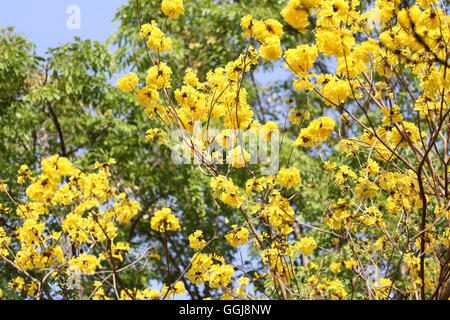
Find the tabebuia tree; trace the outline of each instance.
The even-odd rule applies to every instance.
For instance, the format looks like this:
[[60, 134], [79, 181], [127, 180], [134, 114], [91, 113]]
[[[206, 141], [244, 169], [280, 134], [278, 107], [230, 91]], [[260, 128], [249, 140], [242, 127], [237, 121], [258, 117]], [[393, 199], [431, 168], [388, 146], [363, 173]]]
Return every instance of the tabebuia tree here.
[[[186, 184], [207, 181], [198, 187], [205, 208], [197, 219], [182, 206], [179, 184], [162, 197], [165, 201], [142, 208], [145, 193], [131, 185], [126, 189], [111, 182], [128, 173], [114, 170], [122, 159], [99, 160], [90, 168], [77, 168], [75, 156], [61, 154], [42, 158], [34, 171], [22, 164], [14, 180], [3, 179], [0, 183], [2, 194], [0, 238], [1, 264], [15, 272], [7, 287], [28, 298], [111, 299], [170, 299], [187, 293], [191, 298], [242, 299], [450, 299], [449, 126], [448, 46], [450, 22], [445, 5], [437, 0], [399, 1], [286, 0], [277, 16], [261, 17], [251, 10], [240, 17], [239, 51], [220, 65], [215, 61], [187, 64], [187, 68], [175, 67], [170, 60], [179, 61], [177, 49], [194, 59], [188, 35], [184, 35], [186, 47], [179, 50], [177, 22], [186, 18], [188, 2], [169, 0], [159, 1], [153, 15], [162, 14], [158, 19], [145, 20], [139, 0], [135, 0], [135, 34], [149, 69], [129, 72], [117, 81], [117, 87], [137, 105], [132, 114], [149, 124], [136, 134], [147, 142], [141, 149], [165, 152], [164, 165], [154, 165], [168, 176], [186, 167], [191, 178], [179, 183]], [[289, 86], [275, 103], [287, 112], [264, 119], [265, 109], [258, 109], [252, 92], [257, 92], [254, 70], [261, 64], [267, 65], [280, 63], [293, 75]], [[144, 64], [141, 60], [134, 63], [140, 69]]]

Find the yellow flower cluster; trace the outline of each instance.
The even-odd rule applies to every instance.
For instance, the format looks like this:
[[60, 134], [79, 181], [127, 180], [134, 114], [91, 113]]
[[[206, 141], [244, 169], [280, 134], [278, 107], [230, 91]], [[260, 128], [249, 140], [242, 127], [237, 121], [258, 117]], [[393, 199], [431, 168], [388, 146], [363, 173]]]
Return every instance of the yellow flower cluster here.
[[146, 133], [146, 142], [157, 141], [159, 141], [163, 143], [163, 144], [167, 144], [166, 133], [166, 132], [160, 129], [155, 129], [157, 128], [153, 129], [149, 129]]
[[246, 181], [246, 193], [250, 194], [254, 192], [260, 193], [261, 192], [266, 189], [271, 189], [274, 187], [275, 183], [275, 178], [272, 176], [263, 176], [265, 177], [257, 178], [252, 178]]
[[171, 39], [166, 36], [157, 26], [156, 21], [152, 21], [151, 24], [142, 24], [141, 31], [140, 35], [143, 40], [147, 40], [147, 44], [150, 49], [162, 53], [168, 51], [172, 43]]
[[27, 295], [31, 297], [34, 296], [35, 293], [38, 288], [36, 283], [34, 282], [27, 284], [23, 278], [21, 277], [17, 277], [9, 283], [9, 287], [15, 289], [20, 292], [26, 292]]
[[295, 146], [308, 146], [312, 147], [326, 140], [334, 129], [335, 125], [335, 121], [330, 117], [326, 116], [327, 117], [322, 117], [314, 120], [305, 128], [303, 128], [294, 143]]
[[[177, 294], [185, 294], [186, 290], [182, 282], [179, 281], [169, 287], [164, 284], [160, 292], [158, 290], [154, 289], [147, 288], [142, 290], [135, 288], [131, 290], [129, 289], [125, 290], [121, 290], [119, 300], [154, 300], [169, 299], [173, 299], [173, 296]], [[111, 300], [106, 296], [105, 296], [102, 288], [99, 288], [96, 292], [93, 300]], [[101, 287], [101, 283], [97, 282], [97, 287]]]
[[172, 231], [176, 231], [180, 228], [180, 224], [178, 218], [177, 218], [171, 213], [171, 209], [169, 208], [163, 208], [163, 209], [156, 211], [154, 215], [151, 219], [151, 228], [156, 231], [163, 232]]
[[301, 181], [300, 174], [299, 170], [296, 168], [283, 168], [279, 170], [277, 178], [277, 182], [283, 186], [286, 187], [291, 187], [295, 188], [299, 185]]
[[351, 95], [352, 91], [350, 84], [347, 80], [340, 79], [334, 75], [319, 75], [317, 78], [316, 84], [321, 86], [320, 90], [324, 96], [324, 100], [325, 104], [330, 105], [335, 105], [333, 106], [339, 105], [345, 102], [347, 98]]
[[309, 111], [305, 111], [303, 112], [295, 109], [291, 109], [290, 111], [289, 118], [292, 124], [297, 125], [301, 123], [302, 121], [302, 119], [309, 120], [310, 118], [310, 113]]
[[164, 88], [170, 88], [170, 86], [172, 71], [166, 63], [162, 62], [158, 65], [150, 68], [147, 73], [146, 82], [146, 86], [151, 89], [158, 90]]
[[288, 200], [280, 194], [279, 190], [276, 189], [271, 192], [270, 197], [267, 205], [259, 205], [255, 206], [253, 210], [254, 212], [261, 211], [260, 217], [264, 219], [273, 226], [273, 228], [281, 233], [281, 234], [286, 235], [292, 232], [291, 224], [295, 221], [295, 213], [290, 205]]
[[284, 54], [286, 67], [290, 69], [299, 77], [306, 76], [307, 73], [312, 67], [318, 57], [318, 53], [316, 45], [308, 46], [310, 45], [300, 45], [294, 49], [290, 49], [286, 50]]
[[26, 165], [21, 165], [18, 174], [19, 174], [18, 176], [17, 183], [20, 184], [24, 184], [27, 180], [31, 182], [34, 182], [34, 178], [32, 177], [31, 172], [28, 166]]
[[132, 91], [138, 86], [139, 80], [135, 73], [131, 72], [129, 75], [125, 74], [122, 78], [118, 79], [116, 84], [118, 88], [122, 90], [123, 91]]
[[[195, 255], [191, 260], [192, 264], [187, 274], [187, 278], [194, 284], [202, 284], [207, 282], [211, 288], [224, 288], [229, 285], [234, 274], [234, 270], [232, 266], [224, 263], [223, 257], [212, 255], [200, 253]], [[217, 261], [220, 263], [213, 263]]]
[[339, 170], [334, 176], [335, 181], [340, 185], [341, 185], [347, 182], [348, 180], [353, 179], [357, 179], [357, 177], [356, 173], [352, 170], [351, 170], [349, 166], [345, 165], [341, 165], [339, 168]]
[[358, 218], [362, 222], [366, 225], [370, 227], [377, 225], [384, 228], [386, 226], [383, 220], [383, 216], [381, 211], [380, 211], [377, 207], [373, 206], [366, 209], [363, 215]]
[[330, 213], [324, 218], [324, 222], [332, 229], [337, 230], [341, 229], [343, 226], [346, 227], [350, 221], [353, 215], [350, 209], [355, 203], [352, 201], [347, 201], [346, 199], [340, 198], [336, 203], [332, 203], [330, 207]]
[[[0, 227], [0, 254], [8, 257], [13, 243], [16, 249], [14, 263], [22, 270], [40, 270], [44, 269], [65, 270], [91, 275], [102, 268], [101, 261], [105, 259], [105, 254], [93, 250], [95, 245], [108, 240], [113, 241], [116, 237], [120, 225], [128, 222], [137, 214], [140, 209], [139, 203], [124, 194], [115, 194], [108, 182], [109, 172], [108, 168], [115, 160], [96, 164], [97, 173], [86, 174], [75, 168], [67, 158], [55, 156], [41, 160], [41, 168], [42, 172], [37, 179], [33, 178], [27, 168], [23, 166], [19, 169], [19, 178], [23, 177], [22, 183], [31, 182], [25, 191], [27, 199], [16, 206], [16, 211], [19, 222], [13, 233], [14, 237], [8, 236], [4, 228]], [[20, 291], [27, 290], [30, 297], [35, 293], [34, 284], [28, 285], [18, 278], [11, 284]], [[112, 253], [114, 258], [123, 259], [121, 253], [130, 251], [128, 246], [120, 242], [112, 245]], [[50, 226], [47, 222], [50, 209], [55, 210], [57, 223]], [[89, 244], [88, 249], [85, 253], [78, 249], [84, 244]]]
[[128, 253], [130, 253], [130, 248], [128, 243], [120, 242], [116, 243], [111, 245], [111, 256], [114, 258], [119, 259], [122, 263], [123, 261], [123, 254]]
[[312, 254], [317, 245], [316, 241], [311, 237], [305, 237], [301, 239], [300, 240], [297, 245], [304, 255], [308, 255]]
[[214, 196], [217, 198], [220, 198], [221, 201], [230, 206], [237, 208], [242, 204], [243, 198], [239, 194], [239, 187], [235, 186], [231, 178], [226, 178], [223, 176], [219, 176], [216, 178], [211, 178], [210, 185], [214, 192]]
[[246, 244], [248, 240], [249, 233], [248, 229], [247, 229], [243, 227], [237, 228], [237, 225], [233, 225], [232, 227], [234, 230], [230, 232], [225, 235], [226, 240], [234, 247], [238, 247], [237, 246]]
[[250, 154], [241, 146], [236, 146], [236, 147], [228, 152], [227, 157], [227, 162], [231, 164], [232, 167], [236, 168], [240, 168], [244, 167], [249, 164], [248, 163], [250, 159]]
[[94, 255], [89, 255], [85, 253], [81, 253], [78, 257], [73, 258], [69, 261], [69, 265], [73, 267], [76, 272], [85, 274], [89, 275], [94, 274], [97, 268], [101, 268], [101, 258], [98, 257]]
[[388, 133], [387, 138], [389, 139], [393, 146], [400, 148], [407, 148], [410, 143], [415, 144], [418, 142], [421, 137], [419, 130], [415, 124], [410, 122], [403, 121], [400, 126], [396, 127]]
[[0, 227], [0, 255], [7, 257], [9, 254], [9, 252], [7, 248], [9, 245], [11, 241], [11, 237], [8, 237], [6, 232], [4, 228], [2, 227]]
[[375, 183], [363, 177], [359, 177], [357, 181], [355, 189], [355, 193], [358, 199], [367, 199], [375, 196], [376, 195], [379, 188]]
[[182, 14], [184, 13], [183, 0], [162, 0], [161, 8], [164, 14], [172, 18], [177, 18]]
[[241, 25], [244, 30], [243, 37], [255, 37], [262, 44], [260, 48], [260, 54], [264, 59], [269, 60], [273, 60], [277, 59], [281, 56], [282, 52], [280, 41], [283, 34], [283, 27], [281, 23], [276, 20], [272, 19], [268, 19], [264, 21], [254, 19], [252, 15], [245, 15], [241, 21]]
[[380, 278], [378, 282], [374, 284], [374, 291], [377, 300], [385, 300], [389, 299], [389, 295], [392, 291], [392, 282], [390, 279], [384, 278]]
[[290, 283], [294, 275], [294, 271], [291, 265], [287, 261], [296, 255], [295, 248], [291, 246], [286, 242], [274, 242], [270, 248], [262, 251], [261, 254], [264, 263], [270, 267], [270, 273], [272, 276], [272, 283], [279, 284], [280, 282], [276, 274], [278, 274], [281, 279], [284, 283]]
[[280, 12], [286, 22], [296, 29], [300, 32], [305, 32], [306, 28], [309, 26], [309, 22], [308, 18], [319, 1], [317, 0], [290, 0], [286, 7]]
[[203, 248], [206, 244], [206, 242], [203, 237], [203, 232], [200, 230], [198, 230], [189, 236], [189, 238], [190, 246], [195, 250], [199, 250]]

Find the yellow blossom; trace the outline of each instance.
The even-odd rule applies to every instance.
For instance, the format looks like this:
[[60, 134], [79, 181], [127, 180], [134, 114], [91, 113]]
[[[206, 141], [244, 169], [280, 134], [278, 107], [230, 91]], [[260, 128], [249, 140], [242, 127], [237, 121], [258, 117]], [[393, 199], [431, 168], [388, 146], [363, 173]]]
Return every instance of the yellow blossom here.
[[181, 228], [180, 227], [179, 220], [171, 213], [171, 209], [169, 208], [163, 208], [163, 209], [156, 211], [154, 215], [151, 219], [151, 228], [156, 231], [163, 232], [172, 231], [176, 231]]

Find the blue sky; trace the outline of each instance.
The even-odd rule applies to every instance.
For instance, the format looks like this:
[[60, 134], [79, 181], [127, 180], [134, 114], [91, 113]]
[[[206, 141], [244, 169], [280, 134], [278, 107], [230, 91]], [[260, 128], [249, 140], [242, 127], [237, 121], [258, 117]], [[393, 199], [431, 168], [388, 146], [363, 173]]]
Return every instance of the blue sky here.
[[[11, 26], [15, 27], [16, 31], [37, 45], [37, 50], [38, 54], [43, 54], [50, 47], [54, 47], [66, 42], [72, 41], [74, 36], [78, 36], [83, 39], [89, 39], [103, 42], [114, 32], [118, 25], [112, 23], [115, 13], [119, 7], [127, 2], [127, 0], [2, 0], [0, 15], [0, 28]], [[80, 29], [68, 29], [67, 22], [73, 15], [66, 12], [71, 6], [77, 6], [80, 10]]]

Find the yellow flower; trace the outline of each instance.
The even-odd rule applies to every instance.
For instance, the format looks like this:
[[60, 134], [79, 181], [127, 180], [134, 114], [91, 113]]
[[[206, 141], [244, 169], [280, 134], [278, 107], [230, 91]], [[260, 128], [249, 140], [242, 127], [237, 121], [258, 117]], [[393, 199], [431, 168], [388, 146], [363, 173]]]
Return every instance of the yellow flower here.
[[225, 237], [228, 242], [229, 243], [234, 247], [236, 247], [240, 245], [244, 245], [248, 241], [249, 231], [245, 228], [244, 227], [237, 229], [237, 225], [233, 225], [232, 228], [235, 230], [231, 232], [226, 234]]
[[244, 29], [244, 31], [242, 35], [244, 37], [251, 37], [255, 36], [255, 28], [258, 21], [256, 19], [255, 20], [251, 14], [246, 14], [241, 20], [240, 26]]
[[133, 91], [137, 86], [139, 81], [135, 73], [131, 72], [128, 76], [126, 73], [123, 77], [117, 80], [117, 87], [123, 91]]
[[157, 296], [155, 295], [153, 300], [156, 300], [160, 298], [158, 297], [162, 297], [167, 296], [168, 299], [172, 299], [175, 294], [182, 294], [186, 292], [186, 290], [184, 284], [180, 281], [176, 282], [173, 287], [168, 287], [164, 284], [162, 289], [161, 290], [161, 294]]
[[215, 264], [209, 269], [211, 273], [209, 279], [209, 283], [212, 288], [226, 287], [229, 284], [234, 273], [234, 268], [230, 265], [223, 265]]
[[382, 107], [381, 111], [384, 117], [383, 118], [383, 125], [388, 125], [392, 122], [393, 123], [398, 123], [402, 121], [403, 120], [403, 116], [402, 116], [400, 107], [397, 105], [393, 105], [392, 108], [388, 109], [387, 107]]
[[112, 257], [115, 258], [120, 259], [118, 260], [123, 261], [123, 257], [122, 254], [124, 253], [128, 253], [130, 252], [129, 243], [119, 242], [115, 244], [112, 244], [111, 249]]
[[[434, 235], [430, 232], [426, 232], [425, 235], [425, 247], [424, 252], [427, 253], [432, 253], [435, 249], [436, 245], [436, 241]], [[418, 237], [415, 241], [415, 245], [421, 252], [422, 250], [422, 242], [421, 237]]]
[[[16, 278], [11, 281], [10, 280], [9, 287], [12, 288], [17, 289], [19, 292], [26, 291], [27, 295], [31, 297], [32, 295], [33, 297], [37, 289], [37, 283], [33, 282], [29, 284], [25, 283], [25, 280], [21, 277], [16, 277]], [[0, 289], [0, 299], [2, 293]]]
[[248, 163], [250, 159], [250, 154], [244, 149], [239, 144], [238, 146], [228, 152], [227, 157], [227, 161], [232, 167], [237, 168], [241, 168], [246, 166], [246, 163]]
[[326, 140], [334, 129], [335, 125], [335, 121], [330, 117], [326, 116], [327, 117], [323, 117], [313, 120], [308, 126], [308, 127], [301, 130], [299, 135], [294, 143], [295, 146], [308, 146], [312, 147]]
[[280, 43], [280, 39], [276, 37], [270, 37], [265, 39], [261, 47], [260, 48], [260, 56], [266, 60], [275, 60], [281, 57], [282, 51]]
[[272, 139], [272, 135], [279, 133], [279, 129], [278, 125], [274, 122], [273, 121], [269, 121], [257, 129], [258, 135], [260, 140], [263, 141], [271, 141]]
[[153, 258], [157, 260], [161, 260], [161, 258], [159, 254], [157, 252], [156, 254], [152, 254], [148, 256], [151, 258]]
[[161, 8], [165, 15], [166, 15], [172, 18], [177, 18], [182, 14], [184, 13], [183, 1], [181, 0], [163, 0], [162, 3]]
[[175, 294], [184, 294], [186, 291], [185, 287], [183, 283], [184, 282], [179, 281], [174, 285], [174, 289], [173, 289]]
[[350, 270], [355, 268], [357, 267], [357, 263], [353, 258], [350, 260], [346, 260], [344, 261], [344, 265], [346, 269], [350, 269]]
[[156, 211], [154, 215], [151, 219], [151, 228], [156, 231], [162, 232], [171, 231], [176, 231], [181, 228], [180, 227], [179, 220], [172, 214], [171, 213], [171, 209], [169, 208], [163, 208], [163, 209]]
[[114, 205], [113, 211], [117, 216], [119, 223], [124, 224], [128, 223], [132, 218], [136, 216], [141, 209], [139, 202], [136, 200], [132, 200], [124, 193], [122, 193], [116, 196], [117, 200]]
[[74, 271], [77, 272], [86, 274], [91, 275], [95, 272], [97, 268], [101, 268], [100, 260], [97, 256], [93, 255], [88, 255], [87, 253], [83, 253], [76, 257], [72, 258], [69, 262], [69, 265], [72, 266]]
[[374, 284], [374, 290], [376, 297], [377, 300], [385, 300], [389, 298], [389, 293], [391, 289], [392, 283], [393, 282], [389, 279], [385, 278], [380, 278], [378, 282]]
[[146, 85], [150, 88], [157, 90], [164, 88], [170, 88], [170, 86], [172, 71], [167, 65], [166, 63], [162, 62], [157, 66], [154, 66], [149, 69], [147, 73], [146, 81]]
[[332, 300], [341, 300], [345, 298], [347, 294], [341, 281], [337, 279], [334, 280], [330, 280], [326, 281], [326, 285], [325, 287], [326, 289], [330, 294]]
[[322, 92], [325, 98], [324, 101], [326, 105], [337, 105], [341, 104], [346, 101], [346, 100], [352, 93], [352, 89], [350, 85], [348, 80], [339, 79], [334, 75], [319, 75], [316, 82], [317, 86], [322, 85], [320, 91]]
[[414, 123], [408, 122], [402, 122], [399, 124], [399, 128], [395, 127], [393, 129], [390, 133], [389, 139], [395, 147], [402, 148], [407, 148], [409, 145], [409, 143], [416, 144], [420, 138], [420, 131]]
[[203, 284], [209, 280], [209, 274], [208, 272], [213, 263], [212, 257], [207, 254], [202, 253], [200, 254], [196, 254], [191, 260], [192, 264], [187, 274], [187, 278], [194, 284]]
[[334, 273], [338, 273], [340, 270], [341, 266], [341, 262], [331, 262], [330, 266], [330, 270]]
[[189, 238], [190, 246], [195, 250], [199, 250], [203, 248], [206, 244], [206, 242], [203, 237], [203, 232], [200, 230], [198, 230], [189, 236]]
[[337, 58], [341, 58], [350, 54], [350, 50], [354, 47], [355, 43], [355, 39], [352, 32], [347, 29], [329, 29], [321, 28], [316, 30], [316, 41], [318, 49], [325, 55], [333, 55]]
[[312, 46], [306, 45], [300, 45], [295, 49], [287, 49], [284, 55], [286, 59], [286, 64], [285, 62], [286, 67], [296, 74], [296, 75], [301, 76], [308, 72], [309, 69], [311, 69], [318, 56], [317, 46], [313, 45]]
[[366, 69], [366, 67], [364, 63], [360, 58], [353, 54], [351, 54], [351, 55], [339, 58], [338, 61], [336, 74], [340, 76], [345, 77], [348, 79], [354, 79]]
[[153, 289], [152, 290], [147, 288], [146, 289], [142, 291], [142, 295], [141, 299], [156, 300], [160, 300], [162, 295], [157, 291], [159, 290]]
[[312, 12], [314, 7], [318, 2], [318, 0], [290, 0], [286, 7], [280, 12], [286, 22], [296, 29], [300, 32], [304, 32], [309, 25], [308, 17]]
[[242, 277], [237, 280], [239, 281], [237, 281], [240, 286], [248, 286], [250, 282], [249, 278], [245, 277]]
[[41, 167], [42, 171], [48, 178], [54, 178], [52, 177], [58, 178], [61, 176], [70, 176], [73, 172], [73, 168], [71, 162], [66, 158], [55, 155], [45, 159], [41, 161]]
[[7, 185], [5, 180], [0, 179], [0, 192], [6, 192], [7, 188]]
[[167, 144], [166, 133], [166, 132], [160, 129], [154, 128], [156, 129], [149, 129], [146, 133], [146, 142], [155, 141], [159, 141], [163, 143], [163, 144]]
[[270, 38], [276, 38], [280, 40], [283, 34], [283, 28], [282, 24], [278, 21], [274, 19], [268, 19], [264, 21], [256, 21], [254, 30], [257, 41], [258, 40], [264, 43]]
[[355, 190], [355, 194], [357, 195], [358, 199], [363, 199], [370, 198], [376, 195], [379, 188], [375, 183], [369, 180], [362, 177], [361, 176], [358, 180]]
[[274, 177], [272, 176], [268, 176], [266, 177], [256, 178], [252, 178], [246, 181], [246, 192], [249, 194], [256, 192], [258, 193], [261, 192], [268, 187], [269, 188], [273, 188], [274, 184]]
[[146, 24], [142, 25], [140, 34], [142, 39], [147, 39], [147, 43], [149, 48], [160, 53], [167, 51], [170, 47], [172, 43], [171, 39], [166, 36], [157, 26], [157, 22], [153, 20], [151, 24]]
[[304, 255], [308, 255], [312, 254], [313, 250], [316, 248], [317, 244], [315, 240], [311, 237], [303, 237], [297, 244], [297, 245], [301, 250]]
[[0, 216], [4, 214], [8, 214], [9, 210], [10, 209], [6, 207], [2, 207], [4, 206], [0, 203]]
[[204, 89], [204, 85], [200, 83], [195, 72], [190, 68], [188, 68], [184, 71], [186, 72], [183, 82], [186, 84], [199, 89], [202, 88]]
[[96, 291], [92, 299], [95, 300], [110, 300], [112, 299], [107, 296], [106, 295], [103, 288], [100, 287], [101, 286], [101, 282], [97, 281], [94, 284], [96, 288], [99, 287]]
[[341, 185], [342, 184], [346, 182], [350, 178], [356, 179], [357, 177], [357, 175], [346, 165], [342, 165], [339, 170], [335, 176], [336, 182]]
[[277, 182], [284, 186], [285, 187], [291, 187], [295, 188], [296, 187], [300, 184], [301, 180], [299, 172], [300, 171], [296, 168], [281, 168], [279, 172], [277, 178]]
[[290, 120], [292, 124], [296, 125], [301, 123], [302, 118], [306, 119], [304, 120], [309, 120], [310, 116], [310, 115], [309, 111], [302, 112], [295, 109], [291, 109], [290, 111], [289, 120]]
[[21, 166], [18, 173], [19, 175], [17, 180], [18, 184], [22, 184], [26, 181], [24, 180], [27, 179], [31, 182], [34, 182], [34, 178], [31, 176], [31, 172], [28, 166], [26, 165], [21, 165]]

